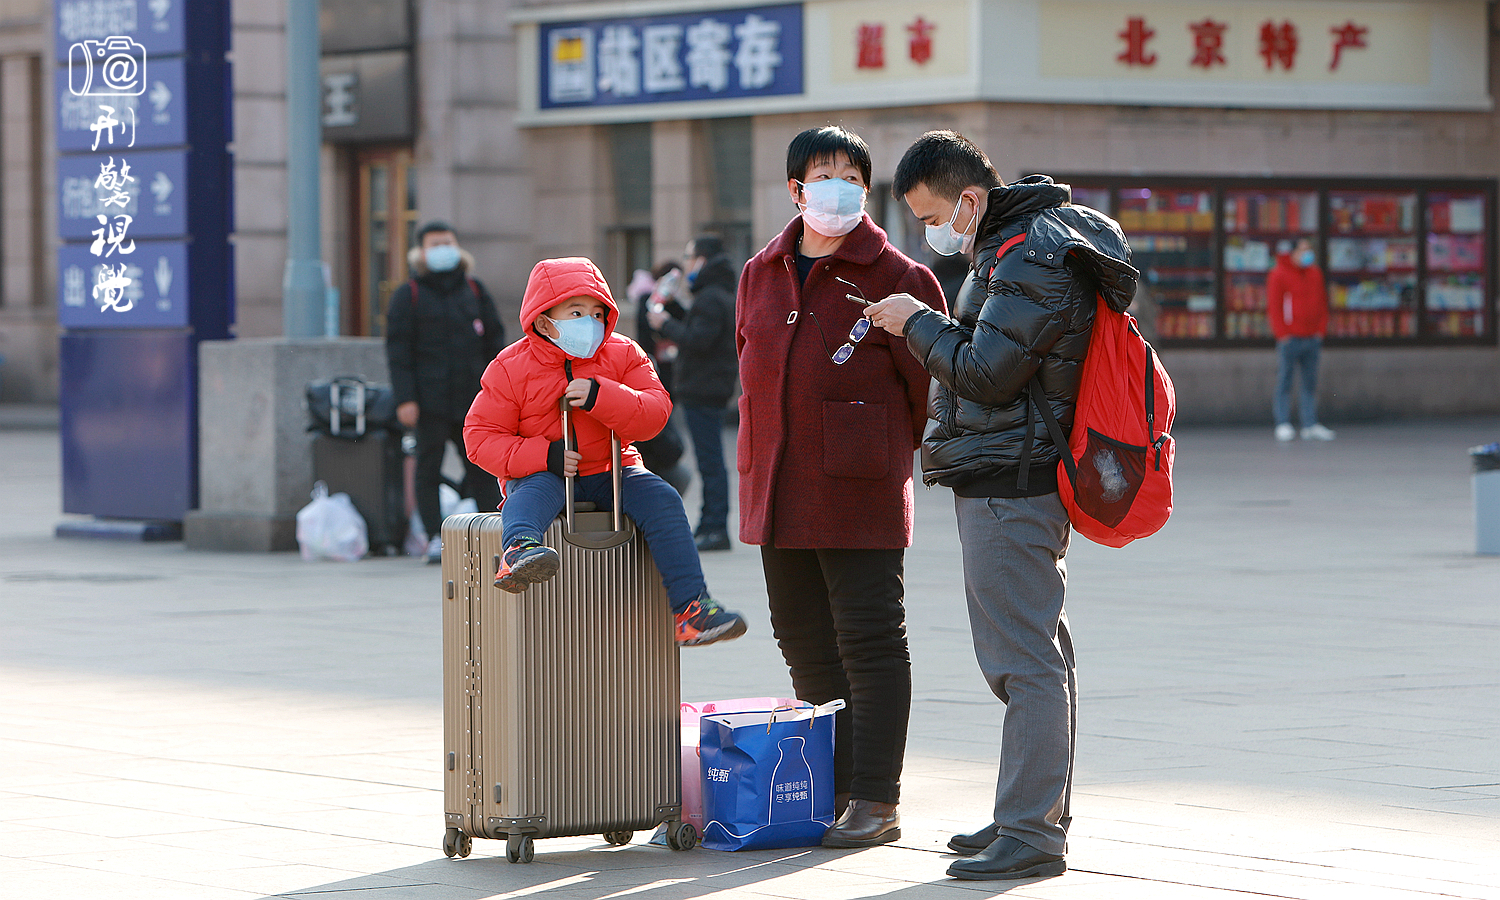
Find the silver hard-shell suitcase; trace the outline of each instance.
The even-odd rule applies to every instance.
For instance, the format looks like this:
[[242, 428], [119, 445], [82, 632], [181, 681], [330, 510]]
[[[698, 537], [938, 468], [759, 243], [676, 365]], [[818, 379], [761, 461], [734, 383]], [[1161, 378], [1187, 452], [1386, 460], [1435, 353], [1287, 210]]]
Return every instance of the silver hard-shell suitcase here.
[[442, 529], [446, 856], [468, 856], [472, 837], [506, 839], [510, 862], [531, 862], [535, 838], [598, 834], [611, 844], [626, 844], [635, 832], [665, 823], [668, 845], [681, 851], [697, 845], [696, 831], [681, 819], [678, 651], [668, 599], [644, 540], [620, 508], [620, 447], [614, 442], [614, 512], [574, 509], [572, 480], [568, 478], [566, 512], [550, 526], [544, 541], [561, 555], [558, 575], [517, 595], [492, 586], [502, 554], [500, 513], [450, 515]]

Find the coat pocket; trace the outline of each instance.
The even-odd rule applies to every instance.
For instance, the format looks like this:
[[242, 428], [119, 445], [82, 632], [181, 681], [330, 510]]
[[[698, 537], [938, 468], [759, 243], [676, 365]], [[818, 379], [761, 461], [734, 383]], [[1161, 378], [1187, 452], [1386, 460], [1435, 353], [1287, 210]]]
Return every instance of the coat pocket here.
[[750, 399], [748, 395], [743, 394], [738, 398], [739, 419], [737, 434], [736, 462], [738, 472], [742, 474], [748, 473], [751, 469], [752, 462], [753, 430]]
[[889, 438], [886, 405], [880, 403], [823, 401], [824, 473], [831, 477], [876, 480], [885, 478], [889, 469]]

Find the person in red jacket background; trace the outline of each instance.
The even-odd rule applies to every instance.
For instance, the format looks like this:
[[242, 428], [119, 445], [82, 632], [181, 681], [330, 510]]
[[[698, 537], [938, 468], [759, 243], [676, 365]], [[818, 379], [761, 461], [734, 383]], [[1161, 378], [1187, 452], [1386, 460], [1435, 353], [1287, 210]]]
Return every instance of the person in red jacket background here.
[[1271, 330], [1277, 341], [1278, 373], [1273, 409], [1276, 422], [1275, 436], [1278, 441], [1291, 441], [1298, 433], [1291, 423], [1291, 395], [1294, 376], [1300, 370], [1299, 417], [1302, 425], [1300, 435], [1305, 440], [1333, 440], [1335, 433], [1319, 423], [1316, 404], [1317, 383], [1322, 340], [1327, 328], [1329, 313], [1326, 287], [1322, 271], [1315, 263], [1316, 257], [1310, 240], [1302, 237], [1288, 253], [1283, 244], [1267, 280], [1267, 308]]
[[[575, 499], [594, 502], [601, 509], [613, 509], [611, 432], [622, 441], [621, 507], [641, 531], [660, 573], [676, 618], [677, 643], [696, 646], [739, 637], [747, 628], [741, 616], [720, 607], [709, 595], [682, 502], [674, 488], [645, 468], [631, 441], [648, 439], [661, 431], [671, 413], [671, 400], [644, 351], [630, 338], [613, 333], [619, 313], [603, 275], [588, 258], [542, 259], [531, 271], [521, 308], [522, 339], [502, 350], [483, 372], [480, 390], [465, 419], [464, 438], [469, 459], [506, 483], [501, 509], [503, 554], [494, 585], [515, 594], [556, 575], [561, 565], [558, 552], [541, 541], [550, 523], [564, 510], [566, 478], [575, 478]], [[564, 435], [559, 401], [567, 398], [573, 435]]]
[[860, 136], [833, 125], [797, 134], [787, 149], [787, 190], [801, 214], [745, 265], [739, 284], [735, 330], [742, 387], [738, 447], [740, 538], [746, 544], [760, 545], [773, 627], [798, 699], [816, 703], [845, 699], [835, 730], [835, 792], [847, 808], [822, 840], [826, 847], [860, 847], [889, 842], [900, 837], [897, 807], [911, 699], [911, 676], [904, 617], [903, 550], [911, 544], [913, 516], [913, 456], [924, 430], [930, 377], [902, 340], [874, 327], [862, 313], [864, 303], [901, 291], [940, 311], [947, 306], [933, 273], [894, 249], [863, 209], [872, 173], [869, 149]]

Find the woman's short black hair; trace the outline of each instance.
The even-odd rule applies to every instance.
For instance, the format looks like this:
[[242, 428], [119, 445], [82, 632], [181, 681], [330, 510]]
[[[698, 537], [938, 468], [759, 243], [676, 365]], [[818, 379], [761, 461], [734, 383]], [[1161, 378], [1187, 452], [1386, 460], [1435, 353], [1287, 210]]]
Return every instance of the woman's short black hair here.
[[808, 169], [819, 163], [832, 160], [842, 154], [859, 170], [866, 185], [871, 185], [871, 158], [868, 146], [863, 139], [853, 132], [836, 125], [828, 125], [806, 130], [794, 137], [787, 149], [787, 176], [789, 180], [804, 181]]
[[988, 188], [999, 187], [1004, 183], [985, 154], [971, 141], [954, 130], [928, 131], [909, 147], [898, 164], [893, 178], [892, 196], [899, 201], [918, 184], [926, 185], [929, 192], [944, 199], [955, 199], [969, 186]]

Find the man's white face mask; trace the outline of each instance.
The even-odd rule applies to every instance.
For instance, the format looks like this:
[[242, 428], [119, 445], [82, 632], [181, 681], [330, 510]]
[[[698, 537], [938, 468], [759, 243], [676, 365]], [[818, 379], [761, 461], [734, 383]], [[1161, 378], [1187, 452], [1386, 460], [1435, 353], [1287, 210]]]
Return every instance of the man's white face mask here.
[[960, 232], [953, 227], [967, 192], [962, 192], [948, 221], [941, 225], [926, 225], [925, 235], [928, 245], [937, 253], [943, 256], [950, 256], [960, 253], [968, 253], [972, 247], [977, 233], [977, 200], [975, 204], [975, 212], [972, 223], [973, 233]]

